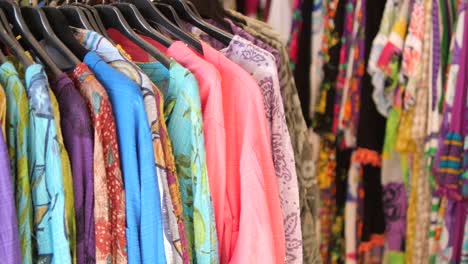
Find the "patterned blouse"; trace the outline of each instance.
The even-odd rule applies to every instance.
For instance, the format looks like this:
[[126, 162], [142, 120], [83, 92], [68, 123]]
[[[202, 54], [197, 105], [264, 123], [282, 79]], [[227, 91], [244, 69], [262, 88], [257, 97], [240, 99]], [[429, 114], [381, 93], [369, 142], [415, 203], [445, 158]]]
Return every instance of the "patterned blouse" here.
[[37, 248], [38, 255], [35, 261], [49, 263], [71, 263], [70, 249], [66, 227], [65, 200], [64, 184], [62, 177], [63, 173], [62, 164], [60, 153], [60, 145], [57, 139], [57, 130], [50, 97], [48, 80], [42, 65], [35, 64], [28, 67], [26, 70], [25, 78], [29, 102], [28, 156], [29, 167], [31, 168], [30, 175], [34, 213], [35, 244]]
[[185, 223], [187, 227], [187, 236], [193, 259], [198, 263], [217, 263], [219, 259], [216, 232], [216, 228], [208, 180], [205, 153], [203, 129], [203, 122], [197, 81], [191, 73], [173, 60], [168, 71], [161, 63], [138, 63], [141, 68], [161, 90], [165, 98], [165, 116], [167, 120], [169, 135], [171, 139], [183, 202]]
[[76, 87], [84, 98], [89, 108], [94, 127], [94, 153], [93, 157], [94, 167], [94, 197], [95, 205], [94, 209], [95, 223], [96, 253], [96, 263], [127, 263], [126, 240], [125, 195], [123, 183], [114, 117], [112, 113], [112, 107], [105, 90], [85, 64], [81, 63], [73, 70], [72, 77]]

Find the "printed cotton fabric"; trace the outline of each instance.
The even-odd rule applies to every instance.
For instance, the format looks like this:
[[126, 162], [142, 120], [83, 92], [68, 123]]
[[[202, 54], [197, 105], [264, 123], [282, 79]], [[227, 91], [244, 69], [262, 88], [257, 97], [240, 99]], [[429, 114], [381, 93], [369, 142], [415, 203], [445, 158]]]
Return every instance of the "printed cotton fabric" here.
[[127, 228], [126, 232], [129, 263], [166, 263], [164, 243], [160, 197], [157, 176], [155, 168], [150, 128], [147, 121], [142, 94], [137, 84], [107, 64], [94, 52], [87, 52], [84, 61], [95, 74], [97, 79], [102, 83], [109, 95], [113, 108], [118, 133], [117, 138], [119, 143], [126, 196], [126, 218]]
[[138, 64], [161, 90], [164, 95], [165, 103], [164, 110], [173, 149], [184, 209], [184, 216], [187, 229], [187, 236], [193, 260], [199, 263], [215, 263], [219, 261], [216, 229], [208, 179], [203, 129], [203, 123], [197, 79], [189, 71], [173, 60], [169, 70], [160, 63]]
[[32, 195], [34, 215], [34, 222], [35, 238], [34, 242], [37, 246], [37, 262], [62, 263], [71, 263], [70, 248], [66, 228], [64, 183], [62, 177], [63, 173], [59, 142], [56, 141], [57, 134], [57, 130], [55, 122], [48, 88], [49, 86], [46, 74], [42, 66], [37, 64], [27, 67], [25, 77], [29, 103], [28, 153], [28, 160], [30, 169], [30, 177], [32, 189]]
[[5, 89], [7, 113], [6, 119], [7, 125], [7, 133], [6, 142], [8, 142], [8, 151], [10, 162], [11, 173], [14, 180], [13, 184], [16, 186], [15, 191], [15, 200], [19, 233], [19, 238], [21, 250], [21, 263], [29, 264], [33, 262], [32, 250], [33, 214], [32, 208], [31, 185], [29, 180], [28, 153], [28, 137], [29, 116], [28, 114], [29, 108], [28, 99], [25, 87], [19, 77], [18, 72], [11, 62], [6, 62], [0, 66], [0, 80]]
[[110, 101], [106, 92], [90, 70], [83, 62], [76, 67], [71, 75], [74, 81], [76, 87], [87, 103], [94, 129], [93, 169], [94, 177], [94, 208], [96, 252], [96, 263], [127, 263], [126, 236], [125, 195], [121, 169], [120, 164], [120, 157], [117, 139], [115, 122]]

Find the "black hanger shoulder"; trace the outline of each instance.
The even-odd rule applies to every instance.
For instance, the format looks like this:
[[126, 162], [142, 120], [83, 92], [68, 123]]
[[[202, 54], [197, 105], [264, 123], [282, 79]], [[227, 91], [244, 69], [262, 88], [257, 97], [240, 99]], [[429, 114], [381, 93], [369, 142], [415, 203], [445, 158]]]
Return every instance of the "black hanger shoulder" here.
[[114, 6], [110, 5], [98, 5], [94, 7], [98, 10], [100, 15], [103, 20], [104, 24], [107, 28], [114, 28], [120, 32], [144, 50], [157, 59], [165, 66], [169, 68], [170, 64], [170, 60], [163, 54], [153, 46], [136, 34], [127, 22], [122, 14], [119, 9]]
[[186, 28], [186, 24], [185, 26], [184, 23], [180, 18], [174, 8], [170, 5], [158, 1], [154, 3], [159, 10], [176, 25], [181, 29], [187, 32]]
[[113, 5], [121, 11], [127, 21], [132, 27], [140, 32], [145, 35], [159, 42], [166, 47], [168, 47], [174, 42], [151, 27], [141, 14], [137, 8], [133, 4], [125, 3], [117, 3]]
[[62, 72], [52, 60], [45, 51], [40, 45], [34, 37], [27, 26], [22, 16], [21, 11], [18, 5], [14, 2], [8, 0], [0, 1], [0, 7], [4, 10], [6, 15], [8, 19], [13, 25], [14, 29], [24, 38], [26, 42], [34, 52], [47, 67], [51, 72], [54, 76], [58, 77]]
[[55, 48], [71, 62], [76, 66], [81, 62], [64, 44], [56, 35], [53, 30], [43, 11], [39, 8], [27, 7], [22, 7], [21, 11], [25, 20], [25, 21], [35, 35], [36, 39], [45, 39], [49, 41]]
[[210, 0], [191, 0], [186, 2], [191, 2], [187, 5], [192, 6], [192, 12], [195, 8], [198, 11], [201, 16], [201, 17], [213, 19], [219, 23], [224, 23], [225, 11], [221, 3], [222, 2]]
[[155, 7], [151, 1], [147, 0], [127, 0], [134, 4], [138, 8], [141, 13], [151, 25], [159, 25], [175, 37], [175, 38], [184, 42], [190, 46], [195, 50], [201, 54], [203, 54], [203, 49], [200, 41], [194, 38], [188, 34], [184, 32], [170, 21]]
[[10, 37], [14, 38], [15, 36], [11, 28], [7, 18], [4, 12], [0, 8], [0, 21], [3, 25], [7, 33]]
[[72, 3], [72, 5], [79, 6], [87, 15], [90, 21], [95, 21], [91, 23], [92, 25], [95, 29], [94, 31], [98, 32], [100, 34], [110, 41], [111, 43], [115, 45], [114, 41], [109, 37], [102, 21], [97, 10], [92, 6], [86, 4], [75, 2], [76, 3]]
[[100, 29], [95, 20], [95, 19], [90, 10], [85, 7], [86, 5], [79, 3], [75, 3], [70, 5], [75, 6], [79, 8], [84, 14], [94, 31], [95, 31], [102, 35], [101, 29]]
[[[22, 64], [26, 67], [27, 67], [33, 64], [34, 62], [28, 57], [18, 41], [14, 38], [13, 33], [8, 32], [8, 31], [5, 26], [5, 22], [1, 22], [3, 23], [0, 23], [0, 40], [4, 45], [10, 49], [14, 56], [18, 58], [21, 63]], [[0, 9], [0, 18], [2, 21], [7, 19], [6, 18], [5, 14], [2, 9]]]
[[69, 25], [64, 15], [58, 9], [51, 7], [43, 7], [42, 9], [49, 20], [53, 31], [68, 48], [82, 61], [88, 52], [75, 38], [69, 27]]
[[79, 7], [70, 5], [65, 5], [60, 7], [60, 11], [65, 15], [70, 25], [71, 25], [75, 27], [96, 31], [95, 30], [89, 21], [85, 14]]
[[185, 2], [184, 0], [163, 0], [161, 1], [169, 4], [173, 6], [181, 17], [194, 25], [227, 46], [229, 45], [233, 38], [232, 34], [229, 33], [214, 26], [199, 18], [191, 9]]

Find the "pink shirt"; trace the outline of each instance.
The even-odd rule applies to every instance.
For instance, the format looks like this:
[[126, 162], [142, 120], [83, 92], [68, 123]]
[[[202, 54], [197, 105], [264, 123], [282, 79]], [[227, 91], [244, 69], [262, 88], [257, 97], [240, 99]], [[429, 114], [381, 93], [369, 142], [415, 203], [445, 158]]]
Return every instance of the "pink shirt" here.
[[231, 257], [220, 261], [228, 260], [232, 263], [284, 263], [285, 253], [285, 236], [276, 177], [273, 164], [270, 142], [267, 129], [267, 124], [261, 92], [255, 80], [244, 70], [205, 43], [203, 43], [204, 58], [215, 66], [220, 71], [222, 79], [222, 92], [226, 133], [227, 163], [227, 198], [225, 220], [225, 237], [226, 241], [231, 235], [231, 249], [224, 248], [225, 252], [221, 252], [222, 257]]
[[[221, 263], [284, 263], [285, 255], [285, 239], [283, 221], [276, 178], [272, 158], [271, 148], [267, 128], [267, 124], [261, 92], [255, 80], [244, 70], [205, 43], [203, 43], [204, 55], [203, 59], [180, 42], [176, 42], [166, 50], [158, 43], [148, 38], [144, 38], [193, 72], [199, 82], [204, 122], [209, 118], [209, 123], [204, 123], [207, 149], [208, 174], [215, 210]], [[109, 35], [126, 50], [133, 59], [146, 61], [150, 59], [144, 51], [124, 39], [122, 35], [114, 30], [108, 30]], [[210, 158], [209, 151], [215, 151]], [[224, 156], [225, 163], [219, 160]], [[211, 70], [214, 65], [218, 71]], [[220, 124], [221, 119], [225, 125]]]

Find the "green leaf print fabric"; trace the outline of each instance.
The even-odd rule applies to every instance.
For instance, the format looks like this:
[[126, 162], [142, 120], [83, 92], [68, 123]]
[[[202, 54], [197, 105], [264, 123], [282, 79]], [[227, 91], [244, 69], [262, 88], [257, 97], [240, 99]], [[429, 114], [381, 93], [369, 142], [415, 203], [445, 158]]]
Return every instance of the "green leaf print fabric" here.
[[172, 144], [180, 186], [182, 196], [188, 243], [193, 263], [218, 263], [218, 250], [215, 221], [208, 180], [205, 152], [203, 125], [198, 84], [192, 73], [172, 59], [169, 71], [160, 62], [150, 63], [138, 63], [138, 65], [160, 89], [164, 95], [165, 102], [164, 109], [169, 134]]

